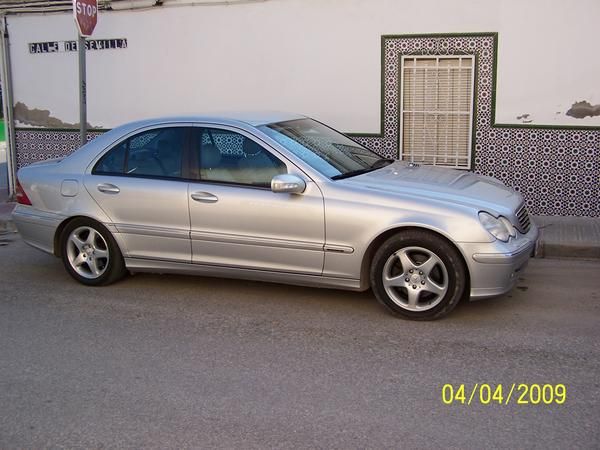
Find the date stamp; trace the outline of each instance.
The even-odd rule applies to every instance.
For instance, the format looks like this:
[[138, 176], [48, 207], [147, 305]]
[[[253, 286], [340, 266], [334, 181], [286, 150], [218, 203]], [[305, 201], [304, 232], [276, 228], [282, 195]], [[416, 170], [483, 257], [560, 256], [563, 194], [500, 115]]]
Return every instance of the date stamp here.
[[555, 404], [560, 405], [565, 404], [567, 397], [567, 387], [563, 384], [547, 384], [525, 383], [499, 384], [475, 383], [474, 385], [460, 384], [455, 385], [451, 384], [444, 384], [441, 390], [441, 399], [444, 404], [449, 405], [455, 404], [466, 405], [476, 404], [489, 405], [507, 405], [511, 404], [524, 405], [548, 405]]

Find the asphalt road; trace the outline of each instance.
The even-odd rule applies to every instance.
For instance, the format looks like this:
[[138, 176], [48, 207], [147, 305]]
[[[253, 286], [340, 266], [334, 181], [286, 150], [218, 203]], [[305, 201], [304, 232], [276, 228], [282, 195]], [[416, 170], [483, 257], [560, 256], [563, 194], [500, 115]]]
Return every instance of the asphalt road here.
[[[461, 304], [446, 320], [419, 324], [390, 317], [369, 294], [207, 278], [159, 275], [136, 275], [108, 288], [87, 288], [70, 280], [59, 260], [28, 247], [16, 236], [0, 249], [0, 448], [308, 448], [600, 448], [600, 261], [533, 260], [515, 292], [499, 299]], [[517, 404], [514, 396], [508, 404], [481, 404], [476, 394], [470, 405], [442, 403], [442, 386], [464, 384], [468, 398], [475, 383], [503, 384], [505, 400], [512, 383], [565, 384], [568, 393], [565, 404]]]

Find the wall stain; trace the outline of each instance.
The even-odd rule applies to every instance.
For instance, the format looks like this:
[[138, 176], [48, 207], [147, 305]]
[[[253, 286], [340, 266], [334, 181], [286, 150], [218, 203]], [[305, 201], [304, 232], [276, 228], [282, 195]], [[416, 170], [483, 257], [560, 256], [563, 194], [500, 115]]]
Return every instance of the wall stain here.
[[578, 102], [575, 102], [571, 107], [565, 114], [569, 116], [578, 119], [582, 119], [588, 116], [592, 117], [596, 116], [600, 116], [600, 105], [592, 105], [587, 101], [582, 101]]
[[[14, 119], [28, 125], [37, 127], [58, 128], [68, 128], [79, 129], [79, 123], [70, 123], [64, 122], [57, 118], [50, 115], [50, 111], [35, 108], [31, 109], [25, 104], [18, 101], [14, 107]], [[87, 122], [87, 128], [95, 128], [88, 123]]]
[[524, 123], [531, 123], [532, 121], [531, 117], [530, 119], [530, 114], [526, 113], [516, 117], [517, 120], [521, 120], [523, 124]]

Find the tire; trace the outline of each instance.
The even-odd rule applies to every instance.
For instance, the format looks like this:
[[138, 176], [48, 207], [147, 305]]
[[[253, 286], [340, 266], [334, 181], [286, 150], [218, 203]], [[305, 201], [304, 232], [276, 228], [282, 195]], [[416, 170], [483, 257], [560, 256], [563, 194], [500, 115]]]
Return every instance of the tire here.
[[390, 237], [376, 252], [371, 263], [370, 278], [372, 289], [378, 301], [393, 314], [402, 318], [414, 320], [433, 320], [441, 318], [451, 312], [460, 300], [467, 285], [467, 274], [464, 263], [457, 249], [438, 235], [422, 230], [409, 230]]
[[63, 230], [60, 241], [62, 260], [67, 272], [76, 280], [85, 285], [94, 286], [108, 285], [120, 279], [126, 274], [126, 270], [123, 258], [119, 248], [111, 234], [103, 225], [89, 219], [79, 218], [70, 222]]

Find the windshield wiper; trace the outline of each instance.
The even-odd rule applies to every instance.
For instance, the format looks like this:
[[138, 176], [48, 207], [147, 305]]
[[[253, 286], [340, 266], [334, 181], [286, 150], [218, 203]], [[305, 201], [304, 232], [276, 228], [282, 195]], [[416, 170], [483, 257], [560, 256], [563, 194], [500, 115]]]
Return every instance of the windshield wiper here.
[[332, 180], [336, 180], [343, 179], [359, 175], [373, 171], [388, 165], [394, 162], [394, 159], [387, 158], [383, 158], [374, 162], [370, 167], [351, 171], [331, 177]]
[[380, 168], [388, 165], [393, 163], [395, 160], [391, 158], [381, 158], [374, 162], [371, 166], [371, 168]]
[[331, 177], [332, 180], [336, 180], [343, 179], [355, 176], [373, 171], [377, 169], [377, 167], [368, 167], [370, 168], [365, 168], [351, 171]]

